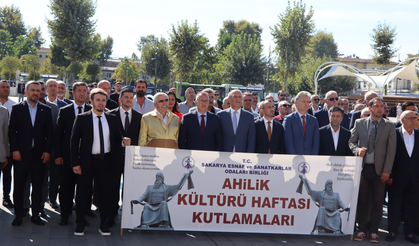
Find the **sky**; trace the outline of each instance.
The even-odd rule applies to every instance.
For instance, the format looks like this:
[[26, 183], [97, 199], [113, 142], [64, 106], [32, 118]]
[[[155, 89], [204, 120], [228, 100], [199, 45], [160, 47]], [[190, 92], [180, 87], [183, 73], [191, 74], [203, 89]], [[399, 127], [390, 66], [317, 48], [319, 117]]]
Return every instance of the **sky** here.
[[[131, 0], [98, 0], [95, 18], [97, 20], [96, 32], [101, 34], [102, 38], [111, 36], [114, 41], [112, 57], [119, 57], [130, 56], [133, 52], [140, 55], [136, 44], [142, 36], [152, 35], [169, 39], [169, 34], [172, 24], [176, 26], [182, 20], [186, 20], [191, 24], [197, 21], [202, 34], [210, 40], [211, 45], [216, 45], [219, 31], [225, 20], [232, 20], [236, 21], [245, 20], [258, 23], [263, 30], [261, 37], [265, 56], [269, 55], [269, 46], [273, 52], [275, 46], [270, 28], [278, 23], [278, 15], [285, 12], [288, 2], [284, 0], [239, 0], [214, 0], [210, 1], [180, 0], [176, 1], [170, 0], [145, 1]], [[370, 46], [372, 42], [370, 36], [379, 22], [389, 24], [396, 29], [397, 36], [394, 46], [399, 49], [397, 56], [391, 61], [405, 60], [408, 53], [415, 54], [419, 53], [419, 32], [416, 31], [417, 13], [419, 6], [419, 0], [358, 0], [346, 1], [314, 0], [304, 0], [307, 11], [311, 5], [314, 11], [313, 17], [316, 30], [322, 30], [332, 34], [338, 46], [338, 52], [344, 56], [355, 55], [365, 59], [372, 59], [373, 51]], [[21, 0], [17, 1], [8, 1], [6, 5], [13, 4], [21, 9], [25, 25], [40, 26], [44, 38], [47, 42], [43, 45], [48, 47], [50, 43], [50, 36], [47, 25], [46, 20], [52, 18], [49, 7], [49, 0]]]

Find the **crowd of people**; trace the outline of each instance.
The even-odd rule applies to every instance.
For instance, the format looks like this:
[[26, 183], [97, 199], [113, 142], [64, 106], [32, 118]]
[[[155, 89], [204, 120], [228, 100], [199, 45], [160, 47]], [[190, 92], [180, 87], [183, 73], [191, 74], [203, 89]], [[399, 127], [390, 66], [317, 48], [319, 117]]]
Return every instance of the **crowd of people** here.
[[[368, 234], [370, 242], [379, 242], [378, 231], [386, 195], [388, 190], [388, 234], [385, 241], [395, 241], [400, 221], [404, 222], [405, 239], [413, 243], [419, 243], [414, 234], [417, 221], [419, 198], [419, 144], [419, 117], [414, 102], [404, 102], [401, 106], [400, 121], [394, 123], [388, 119], [389, 109], [374, 91], [366, 92], [364, 99], [356, 102], [351, 112], [348, 99], [342, 98], [334, 91], [326, 92], [324, 99], [305, 91], [299, 92], [291, 102], [286, 100], [286, 92], [278, 91], [278, 102], [274, 102], [273, 96], [266, 96], [260, 103], [258, 94], [233, 90], [228, 93], [228, 97], [218, 101], [220, 93], [209, 88], [196, 93], [193, 88], [186, 88], [184, 103], [178, 99], [174, 87], [167, 93], [158, 92], [151, 101], [146, 97], [147, 83], [143, 80], [136, 81], [133, 90], [116, 83], [115, 92], [111, 94], [111, 84], [104, 79], [95, 85], [77, 82], [72, 85], [72, 100], [65, 99], [65, 83], [51, 79], [46, 82], [34, 81], [18, 84], [19, 102], [14, 102], [9, 98], [10, 88], [6, 80], [0, 81], [0, 160], [3, 177], [3, 206], [14, 209], [15, 217], [11, 225], [20, 226], [32, 207], [31, 223], [44, 226], [44, 205], [47, 199], [53, 208], [60, 208], [60, 225], [67, 226], [74, 207], [76, 211], [76, 227], [73, 235], [82, 236], [88, 223], [84, 216], [96, 216], [91, 209], [92, 203], [100, 210], [100, 235], [109, 236], [119, 208], [121, 175], [124, 171], [124, 146], [133, 145], [165, 148], [275, 154], [344, 156], [361, 156], [363, 160], [357, 210], [358, 231], [354, 239], [361, 242]], [[14, 184], [13, 203], [10, 198], [12, 163]], [[20, 95], [23, 87], [26, 94], [26, 100]], [[324, 204], [326, 210], [334, 204]], [[28, 201], [32, 184], [31, 203]]]

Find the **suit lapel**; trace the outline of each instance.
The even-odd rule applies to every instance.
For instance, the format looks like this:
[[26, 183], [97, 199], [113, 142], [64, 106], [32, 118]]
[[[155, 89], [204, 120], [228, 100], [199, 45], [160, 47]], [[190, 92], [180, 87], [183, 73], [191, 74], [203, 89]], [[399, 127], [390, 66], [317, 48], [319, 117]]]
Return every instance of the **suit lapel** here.
[[39, 104], [41, 103], [38, 103], [37, 108], [36, 116], [35, 119], [34, 128], [36, 128], [36, 126], [40, 123], [37, 123], [41, 120], [40, 119], [44, 117], [44, 108]]
[[232, 130], [230, 131], [234, 133], [233, 123], [232, 122], [232, 118], [231, 114], [232, 114], [231, 110], [233, 109], [230, 108], [225, 111], [228, 113], [229, 120], [227, 120], [228, 127]]
[[[121, 130], [124, 134], [125, 136], [125, 130], [122, 123], [122, 119], [120, 113], [120, 109], [119, 107], [116, 111], [116, 116], [118, 120], [118, 125]], [[132, 118], [131, 121], [132, 123]]]
[[[302, 119], [300, 119], [299, 115], [296, 111], [294, 118], [295, 117], [297, 121], [297, 123], [296, 123], [302, 135], [304, 135], [304, 131], [302, 123]], [[307, 122], [307, 116], [306, 118], [306, 124]]]
[[381, 134], [384, 129], [386, 125], [383, 118], [382, 120], [381, 118], [381, 120], [377, 127], [377, 131], [376, 140], [375, 140], [377, 144], [377, 142], [378, 140], [381, 135]]

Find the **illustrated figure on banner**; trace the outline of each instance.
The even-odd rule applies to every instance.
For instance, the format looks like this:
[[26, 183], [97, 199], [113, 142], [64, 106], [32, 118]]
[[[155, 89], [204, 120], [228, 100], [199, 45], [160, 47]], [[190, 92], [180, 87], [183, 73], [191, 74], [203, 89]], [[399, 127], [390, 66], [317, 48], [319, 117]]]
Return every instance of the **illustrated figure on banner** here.
[[170, 215], [168, 207], [168, 202], [176, 195], [179, 190], [181, 190], [187, 179], [188, 181], [188, 190], [194, 188], [194, 186], [191, 177], [193, 170], [190, 170], [189, 173], [185, 173], [180, 181], [177, 185], [166, 185], [164, 182], [164, 176], [162, 172], [158, 172], [156, 175], [156, 179], [153, 185], [147, 186], [146, 190], [142, 196], [137, 200], [131, 200], [131, 214], [133, 214], [133, 204], [138, 204], [145, 205], [141, 216], [141, 224], [136, 227], [141, 229], [154, 228], [159, 228], [164, 229], [173, 230], [172, 223], [171, 225]]
[[[307, 180], [303, 175], [298, 175], [306, 188], [307, 192], [319, 208], [313, 230], [311, 233], [315, 235], [322, 234], [343, 234], [341, 230], [342, 228], [342, 223], [341, 219], [340, 212], [348, 211], [349, 212], [350, 208], [345, 206], [345, 205], [340, 198], [339, 193], [333, 192], [333, 183], [330, 179], [326, 181], [325, 185], [325, 189], [321, 191], [316, 191], [311, 189], [309, 184]], [[348, 220], [349, 218], [349, 213], [348, 214]]]

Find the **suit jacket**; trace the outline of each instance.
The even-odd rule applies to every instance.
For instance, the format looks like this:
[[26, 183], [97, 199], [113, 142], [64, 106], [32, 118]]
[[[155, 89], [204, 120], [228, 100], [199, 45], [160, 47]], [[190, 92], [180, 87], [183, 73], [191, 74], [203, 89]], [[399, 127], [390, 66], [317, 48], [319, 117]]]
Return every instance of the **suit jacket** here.
[[[313, 115], [317, 118], [318, 121], [319, 127], [320, 128], [329, 124], [330, 124], [329, 116], [327, 108], [324, 108], [322, 109]], [[343, 116], [343, 118], [340, 125], [345, 128], [348, 129], [349, 129], [350, 123], [350, 119], [348, 115], [344, 113]]]
[[300, 118], [298, 112], [295, 112], [286, 116], [283, 123], [285, 135], [285, 142], [286, 150], [287, 154], [304, 155], [318, 155], [319, 151], [319, 130], [318, 123], [315, 117], [308, 114], [306, 114], [306, 133], [304, 134], [303, 126]]
[[286, 154], [285, 148], [284, 135], [284, 131], [283, 127], [281, 123], [275, 120], [272, 121], [272, 130], [271, 141], [269, 141], [267, 131], [265, 125], [264, 118], [257, 118], [255, 120], [256, 140], [256, 144], [255, 153], [268, 153], [269, 149], [271, 154]]
[[24, 92], [25, 88], [25, 84], [19, 83], [18, 82], [17, 88], [17, 92], [21, 94], [22, 94], [26, 93]]
[[106, 108], [110, 110], [111, 110], [115, 109], [119, 107], [119, 104], [113, 100], [112, 99], [108, 99], [107, 103], [106, 104]]
[[397, 186], [405, 187], [408, 185], [412, 185], [416, 187], [419, 187], [419, 150], [419, 130], [414, 128], [414, 145], [411, 157], [409, 157], [404, 141], [402, 130], [402, 126], [398, 128], [396, 128], [396, 132], [397, 144], [395, 158], [392, 170], [391, 176], [393, 180], [392, 186]]
[[111, 94], [110, 95], [110, 99], [111, 99], [116, 102], [119, 103], [119, 94], [115, 92]]
[[[93, 136], [94, 138], [93, 125], [93, 119], [92, 114], [94, 114], [92, 110], [89, 111], [81, 114], [78, 114], [75, 120], [71, 135], [70, 144], [71, 157], [71, 161], [72, 167], [80, 166], [82, 170], [89, 170], [92, 156]], [[111, 163], [113, 170], [118, 168], [117, 164], [119, 159], [122, 154], [122, 136], [117, 125], [116, 117], [112, 115], [105, 111], [105, 117], [109, 126], [110, 137], [111, 151], [110, 150], [111, 158]]]
[[348, 130], [351, 130], [355, 125], [355, 121], [358, 119], [360, 119], [361, 113], [361, 111], [359, 111], [352, 113], [352, 115], [350, 121], [350, 129]]
[[[223, 109], [218, 108], [213, 106], [211, 110], [212, 111], [207, 111], [212, 113], [215, 114], [216, 114], [222, 110]], [[191, 107], [188, 112], [188, 113], [195, 112], [196, 112], [197, 108], [196, 106], [192, 107]]]
[[[54, 146], [55, 137], [56, 131], [56, 125], [58, 114], [59, 107], [55, 104], [47, 101], [45, 99], [45, 105], [49, 106], [51, 109], [52, 122], [53, 136], [53, 146]], [[51, 155], [55, 155], [55, 152], [54, 147], [53, 147], [51, 153]], [[58, 102], [59, 102], [58, 98], [57, 101]], [[63, 102], [61, 101], [61, 103], [65, 103]], [[64, 104], [64, 106], [66, 105], [68, 104]]]
[[[63, 107], [67, 105], [67, 103], [66, 102], [57, 98], [57, 105], [59, 110], [62, 106]], [[57, 113], [58, 115], [58, 112]]]
[[68, 104], [72, 104], [74, 102], [68, 99], [64, 98], [63, 99], [62, 101], [63, 101]]
[[202, 150], [215, 151], [222, 151], [222, 133], [220, 117], [212, 113], [207, 111], [207, 118], [205, 130], [203, 136], [202, 134], [200, 121], [198, 118], [196, 109], [190, 113], [183, 115], [183, 119], [180, 126], [179, 135], [179, 139], [178, 144], [180, 149]]
[[[54, 143], [55, 149], [55, 157], [57, 158], [62, 157], [64, 160], [64, 165], [70, 165], [70, 144], [71, 134], [74, 123], [76, 117], [74, 109], [74, 104], [70, 104], [60, 109], [56, 123], [56, 130], [55, 145]], [[88, 104], [85, 104], [84, 108], [84, 112], [90, 111], [92, 107]]]
[[140, 133], [142, 115], [137, 111], [133, 109], [130, 111], [132, 111], [132, 115], [130, 123], [128, 130], [128, 133], [126, 134], [122, 124], [122, 120], [125, 121], [125, 118], [121, 119], [120, 111], [121, 109], [119, 106], [118, 108], [113, 110], [109, 111], [109, 113], [115, 115], [117, 119], [119, 129], [123, 136], [131, 139], [132, 146], [138, 146], [139, 131]]
[[402, 126], [402, 123], [400, 119], [399, 121], [395, 122], [395, 128], [398, 128]]
[[10, 155], [9, 145], [8, 128], [8, 111], [6, 107], [2, 106], [0, 106], [0, 163], [5, 162], [7, 157], [11, 156]]
[[22, 161], [29, 161], [32, 147], [32, 139], [34, 142], [34, 158], [39, 160], [44, 152], [51, 153], [52, 149], [53, 138], [51, 108], [41, 103], [38, 103], [34, 127], [32, 124], [27, 101], [26, 101], [13, 105], [10, 117], [9, 128], [9, 134], [10, 150], [11, 152], [20, 151]]
[[231, 108], [216, 113], [220, 117], [223, 136], [223, 150], [229, 152], [233, 152], [233, 148], [235, 147], [235, 152], [243, 152], [254, 153], [255, 147], [256, 135], [254, 121], [254, 116], [250, 113], [241, 109], [239, 124], [238, 123], [236, 134], [234, 134], [233, 126], [231, 116]]
[[[394, 123], [386, 119], [382, 118], [378, 125], [374, 153], [375, 167], [377, 175], [381, 175], [383, 171], [384, 172], [391, 173], [395, 155], [397, 141], [396, 137], [396, 133]], [[354, 155], [358, 157], [358, 151], [363, 147], [368, 147], [368, 133], [370, 122], [370, 117], [366, 118], [361, 118], [355, 122], [355, 127], [351, 131], [351, 137], [349, 141], [349, 146]], [[365, 163], [365, 157], [363, 160], [363, 167]]]
[[319, 155], [342, 156], [353, 156], [353, 154], [349, 147], [349, 142], [348, 144], [351, 134], [351, 132], [345, 128], [344, 127], [340, 127], [339, 133], [337, 150], [335, 150], [333, 138], [332, 134], [332, 130], [330, 124], [325, 126], [324, 126], [319, 129], [320, 139]]

